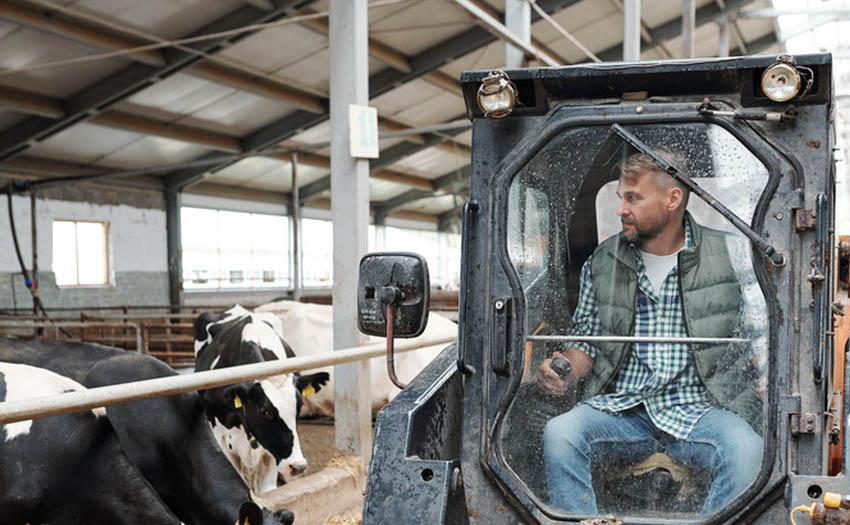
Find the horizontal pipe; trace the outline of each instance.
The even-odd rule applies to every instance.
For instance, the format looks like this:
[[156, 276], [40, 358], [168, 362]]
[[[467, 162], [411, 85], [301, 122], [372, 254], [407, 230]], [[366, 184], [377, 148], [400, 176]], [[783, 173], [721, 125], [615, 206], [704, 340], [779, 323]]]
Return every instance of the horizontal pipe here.
[[673, 337], [607, 336], [565, 336], [551, 335], [539, 336], [527, 336], [525, 340], [532, 341], [547, 341], [590, 342], [620, 342], [643, 343], [673, 343], [698, 344], [750, 343], [751, 339], [741, 338]]
[[[192, 373], [100, 387], [79, 391], [0, 403], [0, 424], [69, 413], [73, 412], [211, 388], [293, 372], [379, 357], [385, 355], [385, 342], [334, 351], [318, 356], [308, 356], [262, 362]], [[444, 337], [431, 340], [416, 342], [408, 341], [396, 344], [396, 353], [447, 344], [453, 341], [455, 337]]]

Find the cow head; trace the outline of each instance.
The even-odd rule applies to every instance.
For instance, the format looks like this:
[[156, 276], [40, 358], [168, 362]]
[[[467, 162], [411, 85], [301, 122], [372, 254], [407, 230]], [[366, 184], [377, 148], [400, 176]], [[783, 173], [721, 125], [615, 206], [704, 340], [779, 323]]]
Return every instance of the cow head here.
[[[308, 464], [302, 454], [296, 428], [296, 417], [301, 404], [301, 386], [306, 392], [318, 390], [327, 380], [327, 375], [292, 376], [291, 380], [283, 381], [277, 386], [268, 380], [252, 381], [199, 392], [215, 433], [217, 424], [229, 429], [229, 435], [218, 440], [229, 454], [240, 456], [240, 464], [254, 464], [261, 460], [266, 463], [268, 454], [272, 457], [278, 481], [286, 482], [305, 471]], [[280, 322], [271, 314], [256, 314], [237, 307], [215, 317], [203, 315], [196, 320], [196, 370], [205, 370], [278, 359], [285, 359], [293, 354], [280, 335]], [[224, 444], [221, 439], [230, 440]]]

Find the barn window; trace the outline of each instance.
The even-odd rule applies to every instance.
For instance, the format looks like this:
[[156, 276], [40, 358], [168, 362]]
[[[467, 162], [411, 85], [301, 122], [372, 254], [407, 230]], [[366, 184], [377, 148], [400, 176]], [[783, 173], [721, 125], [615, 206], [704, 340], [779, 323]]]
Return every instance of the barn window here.
[[283, 288], [291, 285], [290, 271], [289, 220], [286, 216], [189, 207], [183, 206], [181, 210], [181, 222], [183, 265], [183, 289], [211, 289], [272, 287]]
[[52, 267], [55, 277], [57, 286], [83, 286], [104, 285], [109, 283], [107, 241], [108, 223], [104, 222], [61, 220], [54, 220], [53, 225], [53, 256]]
[[302, 237], [302, 268], [303, 286], [308, 287], [332, 287], [333, 261], [333, 225], [330, 221], [315, 219], [301, 219]]

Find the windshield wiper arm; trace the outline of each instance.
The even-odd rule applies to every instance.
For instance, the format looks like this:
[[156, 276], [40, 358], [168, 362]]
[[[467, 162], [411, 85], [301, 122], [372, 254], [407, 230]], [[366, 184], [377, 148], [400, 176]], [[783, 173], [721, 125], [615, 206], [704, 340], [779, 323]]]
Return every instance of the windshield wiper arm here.
[[785, 257], [779, 252], [763, 237], [756, 232], [744, 221], [696, 183], [687, 175], [683, 173], [673, 164], [659, 155], [656, 151], [620, 125], [615, 123], [611, 127], [614, 132], [627, 143], [649, 157], [665, 171], [682, 183], [730, 222], [747, 237], [769, 258], [774, 265], [781, 266], [785, 264]]

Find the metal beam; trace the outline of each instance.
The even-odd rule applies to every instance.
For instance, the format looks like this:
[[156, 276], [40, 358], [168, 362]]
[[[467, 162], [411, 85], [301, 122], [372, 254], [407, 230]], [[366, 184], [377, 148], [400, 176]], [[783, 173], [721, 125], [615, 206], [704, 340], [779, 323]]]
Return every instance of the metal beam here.
[[[154, 42], [153, 36], [146, 40], [126, 33], [117, 33], [111, 28], [97, 26], [84, 17], [63, 12], [59, 14], [22, 6], [0, 4], [0, 17], [22, 24], [105, 49], [119, 51]], [[309, 93], [279, 81], [261, 75], [254, 71], [204, 60], [190, 68], [187, 72], [214, 82], [282, 101], [318, 113], [325, 113], [328, 107], [326, 98]], [[160, 51], [152, 50], [133, 54], [126, 57], [149, 65], [160, 66], [165, 65], [165, 59]], [[271, 10], [272, 5], [264, 0], [258, 0], [254, 6], [267, 11]]]
[[[432, 181], [425, 178], [406, 174], [388, 170], [377, 170], [370, 173], [370, 178], [401, 184], [432, 192], [436, 189]], [[331, 189], [331, 181], [330, 177], [323, 177], [315, 181], [299, 188], [299, 201], [302, 205], [315, 200], [318, 196]]]
[[[750, 0], [726, 0], [726, 8], [721, 8], [715, 3], [708, 4], [696, 10], [695, 17], [695, 24], [697, 27], [705, 23], [712, 22], [719, 17], [724, 16], [734, 15], [740, 7], [747, 4]], [[675, 19], [659, 25], [650, 29], [653, 36], [653, 43], [645, 46], [643, 50], [652, 49], [664, 41], [677, 37], [681, 34], [682, 20], [682, 16]], [[622, 48], [621, 44], [617, 44], [597, 53], [597, 56], [604, 61], [618, 61], [621, 57]]]
[[438, 221], [438, 231], [447, 231], [449, 223], [455, 219], [461, 217], [463, 206], [459, 206], [455, 208], [439, 214], [437, 217]]
[[376, 224], [381, 223], [389, 213], [411, 202], [435, 196], [432, 192], [416, 189], [411, 189], [395, 197], [374, 204], [373, 207]]
[[717, 57], [728, 57], [730, 49], [730, 42], [732, 30], [732, 23], [727, 17], [722, 19], [718, 20], [719, 31], [719, 35], [717, 53]]
[[[494, 36], [480, 28], [476, 27], [434, 45], [410, 59], [411, 72], [403, 72], [389, 67], [369, 77], [369, 97], [374, 98], [403, 84], [433, 72], [440, 67], [496, 40]], [[328, 113], [318, 115], [300, 110], [285, 116], [243, 140], [243, 149], [248, 152], [276, 145], [305, 129], [320, 124], [328, 119]], [[173, 186], [186, 185], [202, 180], [206, 172], [214, 173], [230, 165], [231, 161], [223, 160], [221, 164], [208, 168], [198, 168], [191, 170], [183, 170], [170, 175], [168, 184]], [[538, 4], [548, 12], [553, 12], [579, 2], [581, 0], [538, 0]], [[532, 22], [540, 18], [536, 13], [532, 13]]]
[[175, 309], [179, 308], [182, 303], [182, 250], [180, 208], [180, 193], [170, 189], [165, 191], [166, 210], [167, 254], [169, 285], [169, 297], [170, 305]]
[[[382, 151], [379, 158], [370, 162], [371, 177], [404, 184], [410, 182], [421, 182], [427, 185], [425, 189], [433, 189], [428, 180], [406, 175], [413, 180], [408, 181], [401, 179], [394, 172], [392, 177], [380, 176], [386, 173], [385, 168], [409, 156], [431, 147], [437, 146], [447, 140], [447, 136], [457, 135], [467, 130], [465, 128], [449, 129], [438, 135], [429, 133], [425, 135], [425, 140], [421, 143], [402, 142]], [[301, 189], [301, 202], [305, 203], [331, 188], [330, 187], [330, 175], [307, 185]]]
[[454, 192], [469, 189], [471, 165], [467, 165], [459, 169], [451, 172], [440, 177], [433, 181], [435, 189], [439, 191]]
[[682, 49], [681, 58], [691, 58], [695, 56], [695, 36], [696, 22], [695, 18], [696, 6], [696, 0], [682, 0], [682, 42], [681, 40]]
[[506, 27], [498, 20], [469, 0], [453, 0], [455, 4], [461, 7], [488, 30], [499, 38], [541, 61], [546, 65], [555, 67], [562, 65], [558, 60], [524, 40], [521, 36], [515, 34]]
[[378, 170], [370, 173], [370, 177], [379, 180], [383, 180], [389, 182], [411, 186], [417, 188], [433, 191], [434, 189], [433, 183], [428, 179], [421, 177], [397, 172], [388, 170]]
[[241, 70], [215, 63], [205, 61], [191, 67], [186, 72], [225, 86], [231, 87], [283, 102], [316, 113], [326, 113], [328, 108], [328, 102], [326, 98], [309, 93], [284, 83], [278, 80], [247, 73]]
[[[357, 280], [351, 278], [353, 265], [366, 253], [369, 210], [368, 192], [369, 160], [351, 157], [349, 149], [350, 136], [349, 117], [349, 105], [368, 105], [368, 15], [367, 0], [330, 0], [330, 65], [331, 173], [332, 183], [331, 214], [333, 225], [333, 344], [335, 350], [357, 345], [360, 337], [357, 320]], [[370, 368], [368, 362], [335, 366], [334, 403], [335, 411], [336, 449], [346, 454], [360, 456], [367, 464], [371, 451], [371, 433]]]
[[470, 166], [468, 165], [460, 169], [449, 173], [438, 178], [433, 181], [433, 191], [426, 191], [415, 189], [407, 191], [397, 196], [387, 200], [373, 204], [373, 208], [377, 223], [382, 216], [384, 218], [392, 212], [411, 202], [435, 196], [435, 192], [439, 193], [448, 192], [458, 192], [468, 189], [470, 180], [469, 175]]
[[292, 277], [293, 301], [300, 301], [301, 297], [302, 280], [301, 263], [302, 265], [301, 254], [302, 250], [301, 241], [301, 207], [299, 198], [298, 175], [298, 153], [294, 152], [291, 158], [291, 184], [290, 207], [291, 226], [290, 226], [292, 241]]
[[781, 16], [797, 16], [801, 15], [812, 16], [820, 16], [824, 15], [841, 17], [843, 18], [850, 17], [850, 7], [810, 7], [812, 8], [789, 9], [759, 8], [761, 9], [744, 10], [737, 12], [737, 18], [775, 18]]
[[[328, 101], [326, 97], [307, 92], [276, 79], [269, 78], [247, 68], [204, 60], [186, 69], [187, 73], [224, 85], [290, 104], [319, 114], [328, 112]], [[0, 6], [0, 16], [66, 37], [110, 50], [125, 50], [145, 43], [129, 35], [117, 34], [110, 28], [80, 30], [89, 26], [90, 22], [84, 18], [62, 13], [63, 19], [67, 19], [67, 23], [57, 23], [55, 14], [48, 15], [42, 11], [18, 6]], [[407, 72], [410, 68], [408, 58], [401, 53], [379, 42], [370, 41], [370, 54], [380, 59], [399, 70]], [[426, 79], [448, 91], [460, 93], [460, 82], [440, 72], [434, 72], [426, 75]], [[59, 102], [55, 101], [56, 108], [46, 109], [32, 106], [42, 110], [25, 112], [57, 119], [65, 114]], [[300, 23], [326, 35], [328, 31], [327, 21], [323, 19], [305, 20]], [[145, 56], [129, 55], [133, 59], [154, 65], [163, 65], [164, 59], [159, 51], [150, 51], [156, 58], [147, 60]], [[269, 10], [274, 6], [267, 0], [244, 1], [264, 10]], [[300, 8], [298, 14], [309, 14], [317, 12], [309, 8]], [[4, 102], [4, 88], [0, 87], [0, 105]]]
[[[643, 43], [651, 44], [655, 41], [649, 27], [641, 17], [640, 22], [640, 32]], [[663, 58], [668, 59], [672, 58], [672, 55], [663, 43], [658, 43], [657, 45], [659, 52]], [[625, 7], [622, 0], [610, 0], [621, 12], [625, 17]]]
[[299, 201], [302, 205], [314, 199], [314, 198], [330, 189], [331, 181], [330, 177], [324, 177], [315, 181], [305, 185], [299, 188]]
[[263, 10], [269, 11], [274, 8], [274, 4], [273, 0], [240, 0], [243, 2]]
[[[189, 142], [232, 153], [241, 153], [240, 139], [224, 134], [180, 124], [176, 122], [182, 115], [175, 114], [171, 117], [162, 120], [114, 110], [107, 110], [91, 118], [90, 122], [104, 126]], [[61, 118], [66, 114], [59, 100], [29, 92], [0, 86], [0, 107], [6, 107], [14, 111], [53, 118]], [[427, 142], [424, 134], [431, 130], [426, 127], [419, 132], [390, 119], [380, 118], [379, 127], [383, 130], [403, 136], [405, 140], [423, 144]], [[329, 158], [305, 152], [300, 160], [302, 164], [329, 169], [330, 163]], [[447, 144], [441, 143], [434, 145], [454, 154], [470, 154], [470, 147], [460, 143]], [[290, 162], [290, 153], [266, 155], [286, 162]], [[435, 132], [446, 132], [450, 129], [434, 129]], [[466, 121], [465, 126], [470, 126]]]
[[732, 29], [733, 29], [738, 43], [738, 47], [742, 50], [742, 55], [748, 55], [749, 53], [747, 49], [745, 38], [741, 30], [737, 19], [731, 19]]
[[[141, 90], [201, 60], [201, 56], [183, 50], [169, 49], [163, 52], [167, 64], [158, 67], [139, 63], [135, 63], [79, 91], [61, 103], [67, 113], [61, 119], [48, 119], [41, 117], [30, 117], [12, 126], [0, 134], [0, 159], [6, 158], [28, 148], [32, 143], [40, 141], [121, 101]], [[257, 23], [273, 21], [286, 15], [287, 9], [299, 0], [282, 0], [274, 11], [264, 11], [248, 6], [240, 7], [188, 36], [209, 34]], [[213, 53], [247, 36], [249, 32], [236, 35], [193, 43], [186, 46], [203, 53]]]
[[[483, 0], [468, 0], [489, 14], [495, 19], [500, 20], [505, 20], [506, 15]], [[562, 63], [568, 63], [564, 58], [538, 39], [531, 35], [531, 44]], [[537, 20], [540, 15], [536, 11], [532, 10], [532, 20]], [[520, 0], [523, 2], [528, 2], [528, 0]]]
[[[445, 130], [439, 134], [426, 134], [424, 142], [420, 143], [415, 143], [405, 142], [397, 144], [381, 152], [380, 157], [370, 162], [370, 169], [374, 171], [387, 167], [407, 157], [422, 151], [430, 147], [434, 147], [447, 141], [450, 137], [464, 132], [467, 128]], [[456, 119], [450, 119], [451, 122]]]
[[52, 98], [37, 94], [23, 91], [18, 89], [0, 86], [0, 107], [5, 107], [12, 110], [48, 118], [60, 118], [64, 116], [65, 112], [60, 102]]
[[[388, 65], [400, 71], [410, 72], [410, 64], [407, 56], [400, 52], [384, 44], [369, 38], [368, 45], [369, 53], [371, 56], [379, 59]], [[300, 24], [311, 29], [320, 34], [328, 35], [330, 31], [328, 21], [324, 19], [311, 19], [300, 22]], [[298, 14], [313, 14], [317, 12], [309, 8], [300, 10]]]
[[[774, 31], [767, 34], [752, 41], [746, 42], [747, 53], [753, 55], [757, 55], [779, 42]], [[739, 47], [730, 51], [730, 55], [740, 55], [744, 53]]]
[[625, 0], [624, 9], [624, 26], [623, 51], [622, 56], [624, 62], [635, 62], [640, 60], [641, 50], [640, 37], [641, 39], [641, 0]]
[[[107, 28], [99, 27], [85, 20], [75, 18], [64, 13], [49, 12], [42, 8], [36, 8], [2, 1], [0, 5], [0, 17], [12, 22], [75, 40], [81, 41], [103, 49], [114, 50], [125, 50], [149, 43], [138, 39], [118, 34]], [[165, 66], [165, 60], [161, 52], [156, 50], [146, 50], [134, 53], [128, 57], [155, 67]]]
[[178, 140], [185, 142], [206, 146], [221, 151], [233, 153], [240, 153], [241, 149], [238, 139], [224, 134], [183, 125], [177, 123], [167, 122], [117, 111], [107, 111], [94, 116], [90, 119], [90, 123], [141, 133]]
[[[505, 6], [505, 14], [504, 18], [506, 28], [527, 44], [531, 44], [531, 5], [525, 0], [504, 0]], [[525, 64], [525, 57], [522, 49], [516, 47], [509, 43], [505, 43], [505, 67], [510, 68], [522, 68]]]

